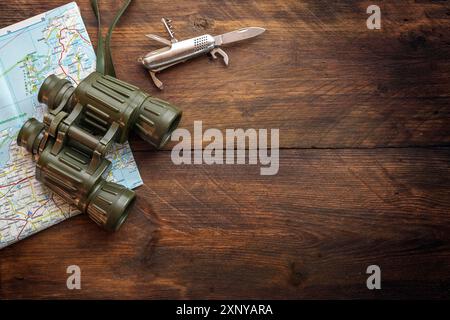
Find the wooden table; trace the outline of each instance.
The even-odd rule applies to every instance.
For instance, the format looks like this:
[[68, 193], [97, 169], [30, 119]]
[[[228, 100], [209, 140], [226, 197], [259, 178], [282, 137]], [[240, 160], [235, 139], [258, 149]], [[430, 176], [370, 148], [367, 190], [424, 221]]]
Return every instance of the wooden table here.
[[[118, 26], [113, 38], [113, 54], [119, 77], [179, 106], [185, 112], [180, 127], [192, 130], [194, 121], [203, 120], [203, 128], [280, 129], [280, 170], [276, 176], [261, 176], [258, 165], [174, 165], [169, 154], [173, 143], [163, 151], [156, 153], [135, 136], [130, 141], [145, 184], [137, 189], [138, 201], [128, 220], [119, 232], [111, 235], [103, 232], [85, 216], [78, 216], [0, 251], [0, 298], [369, 298], [448, 298], [450, 285], [450, 26], [450, 7], [446, 1], [376, 1], [382, 11], [382, 30], [368, 30], [366, 9], [373, 1], [280, 0], [276, 1], [141, 1], [134, 3]], [[164, 34], [159, 19], [166, 16], [172, 18], [179, 38], [209, 33], [218, 34], [246, 26], [262, 26], [268, 30], [262, 37], [227, 48], [230, 59], [230, 67], [204, 57], [166, 71], [159, 76], [167, 87], [162, 93], [152, 85], [146, 72], [136, 61], [139, 56], [159, 46], [143, 36], [148, 33]], [[1, 5], [0, 26], [5, 26], [61, 5], [67, 1], [31, 0], [27, 1], [6, 1]], [[82, 273], [82, 290], [68, 290], [66, 267], [73, 264], [80, 266]], [[91, 39], [96, 42], [96, 23], [87, 0], [78, 0]], [[368, 265], [379, 265], [382, 275], [382, 290], [367, 290]], [[100, 1], [105, 22], [110, 20], [121, 1]]]

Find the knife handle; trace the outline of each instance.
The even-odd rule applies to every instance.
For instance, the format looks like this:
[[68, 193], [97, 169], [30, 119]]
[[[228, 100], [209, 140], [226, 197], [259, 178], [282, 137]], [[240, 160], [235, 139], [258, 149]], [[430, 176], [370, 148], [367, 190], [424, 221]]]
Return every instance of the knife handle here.
[[142, 60], [143, 65], [152, 72], [158, 72], [167, 68], [190, 59], [210, 52], [215, 48], [215, 41], [214, 37], [208, 34], [206, 34], [201, 36], [177, 42], [173, 42], [170, 47], [165, 47], [148, 53]]

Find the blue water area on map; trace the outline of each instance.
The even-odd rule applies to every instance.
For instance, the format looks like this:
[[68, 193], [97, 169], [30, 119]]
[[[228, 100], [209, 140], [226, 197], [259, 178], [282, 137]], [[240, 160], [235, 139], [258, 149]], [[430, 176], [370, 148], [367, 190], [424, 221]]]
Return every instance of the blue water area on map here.
[[[36, 62], [35, 58], [28, 54], [29, 52], [48, 51], [48, 47], [31, 40], [31, 34], [35, 31], [32, 28], [29, 32], [22, 33], [15, 36], [14, 41], [10, 41], [11, 35], [6, 35], [0, 38], [0, 72], [5, 75], [0, 78], [0, 92], [2, 92], [0, 99], [0, 110], [3, 120], [12, 119], [10, 122], [2, 122], [0, 125], [0, 130], [10, 127], [12, 123], [21, 123], [28, 117], [33, 115], [34, 111], [34, 104], [37, 103], [36, 98], [36, 93], [30, 94], [32, 88], [29, 87], [30, 82], [24, 80], [28, 71], [24, 66], [26, 59], [32, 59]], [[21, 53], [25, 55], [22, 57], [16, 55]], [[10, 54], [5, 54], [5, 52], [10, 52]], [[40, 79], [41, 83], [45, 79]]]
[[131, 168], [127, 167], [120, 170], [114, 170], [113, 169], [112, 174], [116, 183], [122, 184], [128, 188], [133, 189], [143, 184], [138, 169], [135, 167]]
[[[78, 11], [76, 4], [73, 2], [48, 12], [44, 16], [25, 27], [3, 33], [0, 36], [0, 131], [17, 124], [21, 124], [29, 118], [35, 115], [35, 111], [38, 104], [37, 95], [38, 90], [47, 76], [53, 73], [67, 78], [73, 82], [79, 81], [81, 76], [85, 76], [87, 71], [95, 69], [96, 56], [81, 18], [74, 13]], [[70, 26], [65, 16], [70, 12]]]
[[[31, 117], [35, 117], [41, 120], [42, 114], [42, 107], [37, 100], [38, 89], [47, 76], [53, 73], [64, 76], [65, 72], [69, 74], [69, 80], [79, 79], [94, 69], [96, 58], [83, 22], [79, 15], [76, 3], [73, 2], [50, 11], [41, 16], [32, 18], [24, 23], [24, 27], [6, 27], [0, 31], [0, 168], [4, 166], [10, 158], [10, 146], [18, 131], [26, 120]], [[65, 44], [61, 44], [63, 39]]]
[[1, 168], [7, 164], [10, 159], [10, 146], [16, 136], [16, 132], [19, 130], [20, 126], [21, 125], [17, 125], [16, 127], [10, 128], [0, 136], [0, 168]]

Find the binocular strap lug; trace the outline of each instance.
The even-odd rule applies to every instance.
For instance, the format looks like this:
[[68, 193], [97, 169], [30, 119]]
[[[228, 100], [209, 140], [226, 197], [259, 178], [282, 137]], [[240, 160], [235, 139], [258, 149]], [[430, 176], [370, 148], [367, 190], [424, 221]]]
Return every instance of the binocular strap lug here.
[[97, 169], [105, 155], [110, 148], [118, 132], [120, 127], [117, 122], [113, 122], [104, 136], [100, 140], [95, 150], [93, 151], [92, 158], [88, 167], [87, 172], [91, 174]]
[[53, 116], [49, 116], [52, 117], [51, 121], [48, 127], [48, 132], [51, 136], [56, 138], [58, 130], [58, 128], [60, 124], [68, 115], [66, 112], [61, 112]]
[[[72, 112], [67, 116], [65, 112], [61, 112], [56, 116], [54, 118], [52, 122], [49, 129], [49, 133], [56, 138], [55, 142], [51, 150], [52, 155], [57, 155], [65, 145], [65, 141], [67, 138], [67, 132], [69, 128], [80, 115], [83, 109], [82, 104], [77, 104], [74, 108]], [[55, 136], [52, 134], [58, 132]], [[61, 113], [64, 115], [60, 116]]]

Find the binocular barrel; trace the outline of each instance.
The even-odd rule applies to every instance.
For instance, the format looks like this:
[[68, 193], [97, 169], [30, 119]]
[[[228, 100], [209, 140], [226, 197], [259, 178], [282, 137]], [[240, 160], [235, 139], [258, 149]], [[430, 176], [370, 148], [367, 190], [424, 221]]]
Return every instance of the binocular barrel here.
[[136, 87], [110, 76], [95, 72], [82, 80], [76, 88], [67, 80], [51, 75], [43, 83], [38, 94], [38, 100], [49, 107], [43, 123], [31, 117], [22, 127], [16, 142], [31, 152], [36, 160], [36, 178], [56, 193], [85, 213], [99, 225], [108, 230], [115, 231], [123, 224], [135, 199], [135, 192], [121, 185], [105, 180], [112, 163], [104, 157], [113, 142], [124, 143], [132, 129], [142, 138], [156, 148], [164, 146], [179, 123], [182, 114], [179, 109], [162, 100], [151, 97]]
[[66, 145], [57, 154], [52, 150], [55, 143], [54, 138], [46, 139], [44, 124], [31, 117], [23, 126], [18, 135], [17, 142], [37, 157], [36, 172], [36, 178], [45, 184], [48, 188], [62, 197], [69, 203], [74, 205], [81, 211], [86, 214], [100, 226], [111, 231], [117, 230], [125, 220], [135, 198], [135, 192], [121, 185], [105, 180], [111, 165], [110, 161], [104, 158], [93, 173], [87, 171], [90, 160], [90, 156], [73, 147]]
[[134, 86], [110, 76], [101, 74], [95, 71], [86, 77], [75, 89], [68, 80], [59, 78], [55, 75], [49, 76], [42, 85], [38, 94], [38, 101], [46, 104], [50, 110], [59, 109], [69, 113], [78, 102], [86, 108], [84, 121], [86, 126], [101, 132], [106, 132], [111, 124], [115, 121], [119, 126], [119, 132], [115, 141], [122, 143], [126, 141], [130, 130], [134, 130], [142, 139], [158, 149], [165, 145], [168, 141], [172, 132], [176, 129], [181, 119], [182, 112], [167, 102], [150, 96], [138, 88]]

